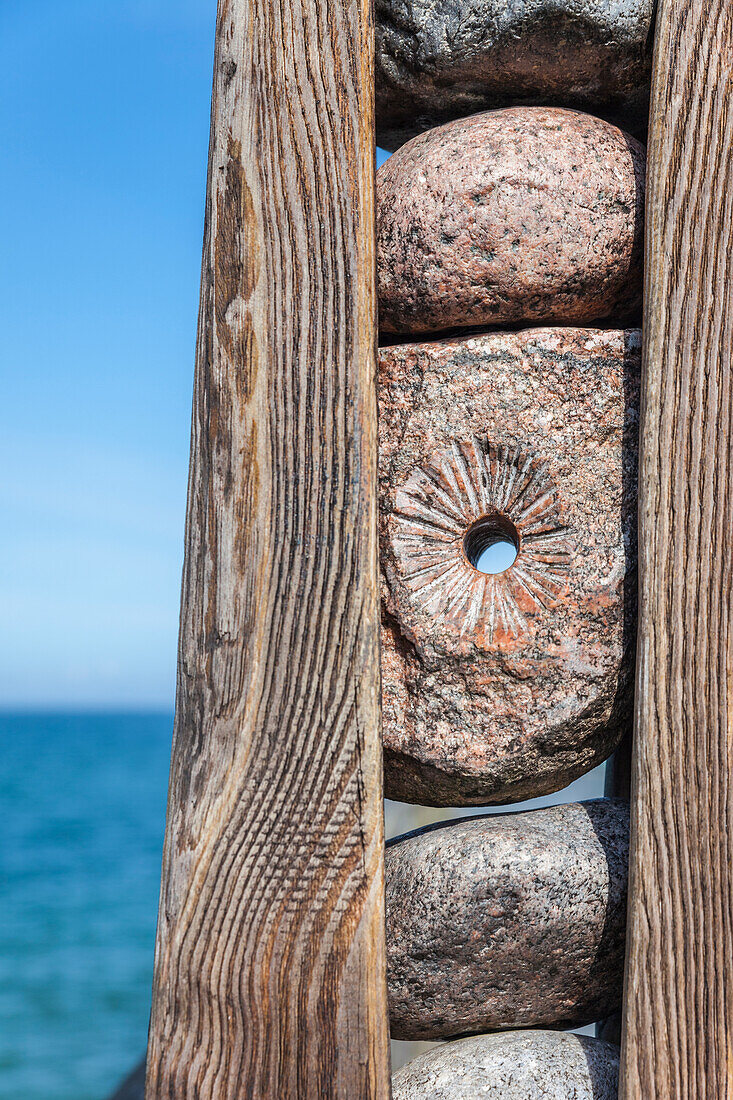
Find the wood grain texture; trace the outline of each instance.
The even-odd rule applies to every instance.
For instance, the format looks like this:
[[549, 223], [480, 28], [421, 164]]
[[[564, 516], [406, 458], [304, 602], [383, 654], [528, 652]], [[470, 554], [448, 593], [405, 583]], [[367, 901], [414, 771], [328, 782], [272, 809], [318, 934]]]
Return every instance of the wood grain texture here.
[[373, 52], [370, 0], [219, 0], [207, 204], [194, 404], [175, 726], [157, 942], [146, 1095], [149, 1100], [256, 1098], [385, 1098], [390, 1092], [385, 977], [376, 525]]
[[731, 784], [731, 590], [733, 579], [733, 453], [732, 449], [733, 283], [733, 114], [731, 107], [733, 52], [733, 4], [728, 0], [660, 0], [656, 34], [647, 197], [645, 342], [640, 471], [640, 605], [632, 812], [632, 852], [621, 1096], [627, 1100], [721, 1100], [733, 1096], [733, 791]]

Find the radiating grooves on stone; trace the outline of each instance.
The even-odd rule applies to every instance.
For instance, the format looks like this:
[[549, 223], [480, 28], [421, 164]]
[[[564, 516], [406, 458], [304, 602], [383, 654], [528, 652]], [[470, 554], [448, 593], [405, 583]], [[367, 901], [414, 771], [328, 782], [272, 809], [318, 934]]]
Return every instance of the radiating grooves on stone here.
[[393, 1075], [393, 1100], [618, 1100], [619, 1049], [615, 1046], [592, 1038], [551, 1031], [520, 1031], [501, 1035], [479, 1036], [441, 1045], [416, 1058]]
[[572, 1027], [590, 1023], [620, 1008], [623, 977], [629, 837], [627, 801], [602, 799], [531, 811], [470, 818], [433, 826], [389, 842], [386, 857], [386, 889], [388, 986], [392, 1037], [402, 1039], [443, 1039], [477, 1032], [520, 1027]]
[[[636, 447], [640, 334], [636, 331], [551, 327], [396, 345], [380, 349], [380, 523], [384, 616], [382, 668], [386, 786], [389, 797], [436, 805], [475, 805], [516, 801], [557, 790], [605, 759], [630, 722], [635, 603]], [[501, 574], [487, 575], [473, 567], [480, 532], [505, 533], [518, 547], [517, 559]]]
[[472, 632], [480, 619], [485, 620], [490, 641], [496, 630], [518, 636], [526, 627], [525, 615], [516, 602], [508, 576], [483, 574], [470, 565], [463, 551], [463, 539], [469, 527], [480, 517], [498, 514], [508, 517], [520, 532], [522, 552], [512, 569], [512, 581], [521, 585], [535, 604], [548, 607], [566, 589], [570, 558], [557, 491], [547, 471], [547, 464], [514, 447], [474, 437], [455, 441], [414, 472], [396, 495], [394, 549], [406, 561], [405, 580], [430, 612], [454, 616], [462, 634]]

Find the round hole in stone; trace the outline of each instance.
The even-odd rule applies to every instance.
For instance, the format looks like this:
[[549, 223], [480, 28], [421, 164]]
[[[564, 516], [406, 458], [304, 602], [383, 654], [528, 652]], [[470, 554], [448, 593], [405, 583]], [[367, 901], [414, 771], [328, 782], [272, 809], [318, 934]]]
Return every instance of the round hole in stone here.
[[518, 555], [520, 542], [519, 532], [510, 519], [500, 514], [481, 517], [469, 528], [464, 537], [463, 544], [464, 553], [469, 563], [479, 572], [491, 575], [500, 574], [512, 566]]

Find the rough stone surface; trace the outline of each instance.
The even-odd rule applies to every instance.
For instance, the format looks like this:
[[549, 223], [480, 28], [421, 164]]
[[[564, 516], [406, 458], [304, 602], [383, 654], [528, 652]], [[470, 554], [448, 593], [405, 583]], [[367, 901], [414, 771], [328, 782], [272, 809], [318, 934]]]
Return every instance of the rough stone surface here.
[[398, 1039], [438, 1039], [500, 1029], [528, 1027], [574, 1027], [588, 1024], [619, 1008], [623, 982], [629, 830], [628, 802], [603, 799], [525, 812], [473, 818], [421, 830], [390, 842], [386, 854], [386, 925], [391, 1035]]
[[385, 332], [413, 335], [450, 329], [535, 321], [582, 325], [610, 317], [617, 326], [639, 314], [642, 284], [645, 151], [638, 142], [610, 124], [579, 112], [541, 108], [521, 108], [485, 113], [435, 129], [411, 141], [383, 164], [377, 175], [377, 260], [380, 328]]
[[620, 119], [633, 130], [646, 128], [648, 105], [653, 0], [483, 0], [452, 0], [438, 5], [432, 0], [376, 0], [376, 84], [378, 143], [389, 150], [428, 127], [482, 110], [518, 104], [564, 105]]
[[520, 1032], [479, 1036], [441, 1045], [419, 1056], [399, 1070], [392, 1078], [393, 1100], [618, 1100], [619, 1051], [616, 1046], [588, 1037], [549, 1031]]
[[[382, 666], [386, 796], [425, 805], [475, 805], [516, 801], [557, 790], [607, 758], [630, 723], [635, 636], [636, 488], [640, 333], [636, 330], [538, 329], [384, 348], [380, 352], [380, 556], [383, 579]], [[464, 536], [482, 516], [514, 526], [520, 549], [515, 564], [496, 577], [476, 571], [464, 554]]]

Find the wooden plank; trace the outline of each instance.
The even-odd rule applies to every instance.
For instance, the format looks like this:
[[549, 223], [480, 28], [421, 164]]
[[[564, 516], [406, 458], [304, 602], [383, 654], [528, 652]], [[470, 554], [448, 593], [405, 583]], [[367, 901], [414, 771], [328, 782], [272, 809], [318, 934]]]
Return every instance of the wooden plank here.
[[375, 367], [373, 47], [370, 0], [219, 0], [201, 306], [195, 385], [176, 714], [157, 942], [146, 1095], [151, 1098], [385, 1098], [390, 1093], [383, 920], [383, 821], [379, 716]]
[[640, 617], [633, 777], [631, 877], [621, 1096], [627, 1100], [722, 1100], [733, 1095], [733, 807], [731, 780], [731, 586], [733, 579], [733, 455], [732, 451], [733, 285], [733, 114], [731, 107], [733, 60], [733, 4], [728, 0], [660, 0], [656, 34], [647, 201], [645, 343], [640, 472]]

